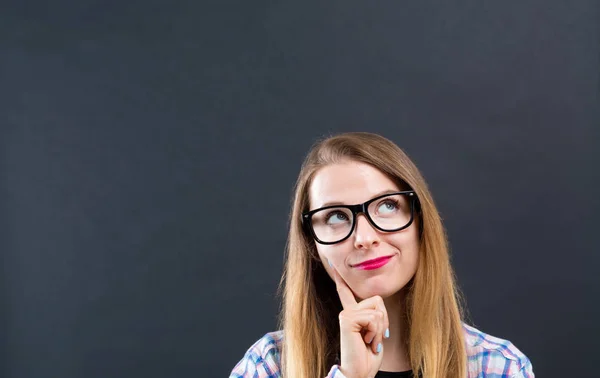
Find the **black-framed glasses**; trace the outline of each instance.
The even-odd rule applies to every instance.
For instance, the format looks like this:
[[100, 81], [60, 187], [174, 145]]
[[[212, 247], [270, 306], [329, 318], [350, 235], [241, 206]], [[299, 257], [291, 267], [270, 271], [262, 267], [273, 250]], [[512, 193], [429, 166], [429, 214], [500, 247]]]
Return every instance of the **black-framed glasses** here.
[[302, 213], [302, 223], [310, 232], [316, 241], [321, 244], [334, 244], [344, 241], [351, 235], [355, 228], [357, 215], [361, 213], [365, 215], [371, 225], [380, 231], [389, 232], [399, 231], [410, 226], [414, 219], [416, 194], [413, 190], [390, 193], [378, 196], [361, 204], [351, 205], [332, 205]]

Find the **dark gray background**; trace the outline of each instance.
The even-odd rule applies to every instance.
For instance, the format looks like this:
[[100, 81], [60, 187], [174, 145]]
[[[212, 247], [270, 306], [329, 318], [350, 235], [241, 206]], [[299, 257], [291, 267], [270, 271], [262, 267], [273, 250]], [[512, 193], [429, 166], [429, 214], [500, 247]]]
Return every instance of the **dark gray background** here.
[[255, 339], [275, 329], [278, 304], [275, 294], [281, 271], [292, 187], [305, 153], [316, 138], [332, 132], [360, 130], [380, 133], [402, 146], [425, 174], [446, 223], [459, 282], [466, 295], [473, 322], [484, 331], [511, 340], [531, 358], [538, 377], [597, 377], [600, 284], [598, 175], [600, 38], [598, 2], [565, 0], [369, 2], [347, 1], [102, 1], [3, 1], [0, 10], [0, 115], [1, 129], [0, 234], [2, 265], [0, 316], [0, 375], [7, 378], [60, 377], [225, 377]]

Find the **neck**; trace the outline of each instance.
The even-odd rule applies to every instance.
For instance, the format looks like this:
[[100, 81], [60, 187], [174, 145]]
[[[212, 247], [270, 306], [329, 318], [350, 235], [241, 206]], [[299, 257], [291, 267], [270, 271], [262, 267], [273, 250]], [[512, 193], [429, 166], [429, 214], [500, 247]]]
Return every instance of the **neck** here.
[[398, 371], [406, 371], [411, 369], [407, 346], [407, 320], [405, 316], [405, 291], [404, 289], [391, 296], [384, 299], [384, 302], [388, 316], [390, 337], [387, 339], [383, 338], [383, 349], [384, 353], [382, 363], [380, 370], [393, 372]]

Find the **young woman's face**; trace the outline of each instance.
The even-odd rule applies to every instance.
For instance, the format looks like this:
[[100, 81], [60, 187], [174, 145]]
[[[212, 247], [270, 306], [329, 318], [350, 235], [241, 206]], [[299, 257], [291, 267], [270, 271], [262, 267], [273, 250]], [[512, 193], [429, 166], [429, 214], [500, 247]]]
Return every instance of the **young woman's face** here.
[[[418, 219], [405, 229], [393, 232], [383, 232], [372, 226], [364, 214], [358, 214], [355, 227], [349, 238], [336, 244], [328, 245], [316, 243], [318, 253], [327, 272], [332, 276], [332, 272], [329, 263], [333, 265], [358, 298], [363, 299], [376, 295], [386, 298], [400, 291], [414, 275], [418, 266], [419, 244]], [[311, 210], [320, 208], [332, 203], [347, 205], [359, 204], [388, 192], [403, 190], [385, 175], [374, 167], [360, 162], [349, 161], [344, 163], [326, 166], [317, 172], [309, 189], [310, 203]], [[402, 211], [410, 208], [408, 196], [399, 196], [400, 200], [407, 203], [400, 203], [397, 211], [391, 202], [376, 202], [373, 208], [380, 212]], [[326, 223], [337, 227], [336, 223], [347, 221], [343, 214], [329, 214]], [[359, 264], [378, 258], [388, 257], [386, 264], [382, 266], [378, 264], [367, 266]]]

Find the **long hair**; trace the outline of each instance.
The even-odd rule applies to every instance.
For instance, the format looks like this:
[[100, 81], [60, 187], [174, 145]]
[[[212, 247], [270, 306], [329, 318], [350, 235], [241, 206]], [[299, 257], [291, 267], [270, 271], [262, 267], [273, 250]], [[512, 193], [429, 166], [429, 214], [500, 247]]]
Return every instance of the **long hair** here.
[[415, 275], [406, 287], [405, 307], [408, 329], [406, 342], [412, 370], [415, 377], [436, 378], [462, 378], [466, 376], [467, 361], [462, 324], [462, 297], [455, 283], [455, 277], [450, 262], [446, 234], [439, 215], [426, 183], [416, 166], [398, 146], [384, 137], [368, 133], [347, 133], [330, 137], [316, 143], [308, 154], [302, 166], [295, 188], [283, 275], [280, 284], [282, 299], [280, 326], [284, 333], [281, 355], [283, 378], [313, 378], [326, 376], [332, 365], [336, 363], [340, 352], [338, 315], [342, 308], [334, 283], [329, 277], [318, 257], [314, 240], [304, 231], [301, 220], [301, 213], [309, 208], [309, 188], [317, 171], [326, 165], [349, 161], [366, 163], [378, 169], [396, 182], [398, 186], [414, 190], [418, 198], [420, 237], [419, 263]]

